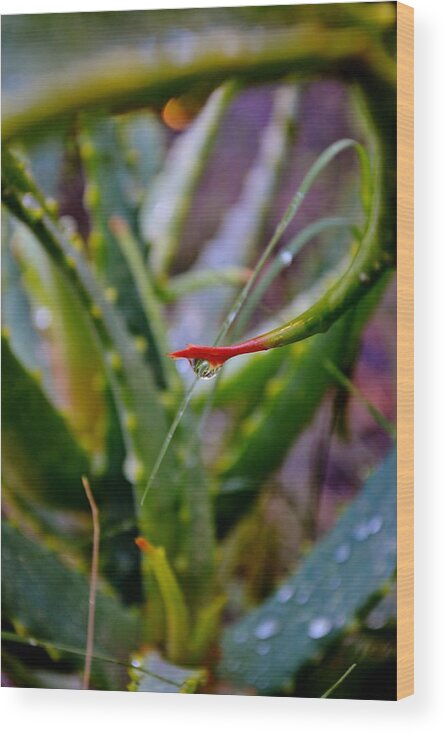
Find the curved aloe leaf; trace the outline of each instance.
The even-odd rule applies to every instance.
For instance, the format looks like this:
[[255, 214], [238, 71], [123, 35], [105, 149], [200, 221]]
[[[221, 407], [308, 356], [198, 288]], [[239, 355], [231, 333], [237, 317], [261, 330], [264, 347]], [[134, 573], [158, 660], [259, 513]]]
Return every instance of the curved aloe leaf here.
[[[10, 151], [3, 151], [4, 177], [2, 184], [3, 200], [14, 215], [29, 227], [76, 292], [90, 319], [99, 342], [113, 393], [127, 450], [125, 473], [134, 486], [141, 532], [155, 543], [165, 547], [170, 559], [181, 566], [183, 575], [191, 581], [191, 589], [206, 594], [213, 561], [213, 533], [209, 492], [199, 460], [192, 466], [187, 463], [180, 467], [176, 457], [172, 453], [162, 468], [143, 507], [139, 501], [146, 486], [146, 478], [157, 460], [166, 430], [166, 413], [150, 373], [136, 344], [129, 335], [120, 316], [109, 301], [81, 253], [61, 231], [25, 169]], [[183, 517], [180, 533], [177, 525], [178, 513]], [[198, 592], [196, 602], [201, 603]]]
[[389, 581], [396, 567], [396, 456], [394, 450], [378, 470], [368, 479], [362, 491], [344, 513], [328, 536], [315, 546], [295, 573], [261, 606], [225, 631], [222, 641], [222, 658], [219, 668], [220, 674], [240, 684], [254, 686], [264, 693], [278, 691], [289, 682], [296, 671], [322, 648], [338, 637], [373, 595]]
[[200, 35], [200, 44], [195, 38], [188, 40], [183, 53], [179, 57], [177, 41], [143, 50], [119, 47], [111, 51], [51, 73], [47, 70], [45, 87], [25, 88], [20, 96], [5, 95], [2, 131], [4, 140], [43, 135], [71, 122], [81, 108], [85, 111], [98, 109], [107, 111], [121, 109], [126, 105], [140, 105], [159, 104], [190, 89], [195, 83], [218, 84], [233, 76], [246, 81], [269, 81], [297, 71], [302, 78], [319, 78], [323, 75], [346, 77], [346, 67], [363, 82], [372, 80], [386, 89], [395, 88], [395, 67], [382, 46], [377, 43], [377, 36], [358, 26], [329, 28], [304, 12], [298, 25], [279, 29], [279, 33], [233, 30], [231, 48], [227, 48], [227, 36], [224, 28]]
[[288, 349], [288, 359], [284, 361], [282, 370], [271, 378], [271, 385], [267, 383], [262, 404], [242, 422], [228, 449], [227, 454], [222, 456], [217, 466], [222, 489], [216, 500], [219, 530], [224, 532], [249, 508], [268, 477], [281, 466], [295, 440], [310, 423], [327, 390], [337, 381], [324, 365], [327, 358], [343, 369], [346, 359], [352, 359], [353, 346], [347, 353], [346, 344], [357, 345], [364, 326], [380, 298], [387, 280], [386, 275], [370, 292], [356, 308], [349, 312], [325, 334], [319, 335]]
[[[78, 299], [28, 228], [16, 222], [11, 243], [16, 259], [22, 272], [23, 283], [34, 309], [42, 309], [48, 321], [45, 331], [45, 341], [50, 355], [51, 377], [50, 396], [64, 404], [67, 420], [84, 447], [99, 460], [98, 465], [104, 462], [104, 437], [105, 411], [104, 398], [101, 386], [104, 376], [103, 366], [90, 324]], [[60, 380], [58, 391], [57, 378], [62, 372], [64, 379]]]
[[[84, 204], [88, 212], [90, 225], [89, 248], [96, 273], [103, 286], [113, 297], [116, 307], [122, 315], [130, 333], [146, 339], [149, 345], [146, 356], [160, 385], [165, 386], [165, 367], [163, 358], [163, 344], [158, 343], [158, 333], [153, 321], [143, 309], [133, 281], [133, 274], [125, 254], [120, 246], [120, 239], [114, 225], [114, 221], [122, 221], [132, 234], [139, 256], [143, 258], [142, 246], [137, 242], [137, 214], [135, 201], [129, 199], [128, 182], [129, 170], [122, 144], [118, 122], [113, 119], [89, 119], [84, 115], [78, 137], [80, 153], [86, 179], [84, 198]], [[145, 269], [144, 265], [140, 277], [144, 277]], [[157, 316], [153, 309], [151, 317]], [[148, 143], [157, 143], [150, 138]]]
[[63, 417], [49, 401], [35, 377], [25, 369], [12, 352], [7, 339], [2, 337], [2, 381], [3, 477], [10, 490], [28, 498], [34, 498], [60, 508], [85, 508], [85, 500], [79, 478], [90, 470], [89, 460], [75, 439]]

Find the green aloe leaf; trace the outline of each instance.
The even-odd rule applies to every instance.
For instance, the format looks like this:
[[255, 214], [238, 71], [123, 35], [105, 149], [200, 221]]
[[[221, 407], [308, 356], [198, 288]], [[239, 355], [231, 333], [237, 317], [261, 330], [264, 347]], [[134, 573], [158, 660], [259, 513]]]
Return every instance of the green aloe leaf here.
[[[119, 313], [110, 301], [82, 254], [62, 231], [59, 225], [47, 208], [27, 171], [10, 151], [3, 151], [4, 164], [2, 187], [4, 201], [12, 213], [31, 230], [77, 294], [91, 322], [99, 344], [114, 397], [127, 452], [124, 470], [126, 477], [134, 486], [137, 512], [141, 533], [155, 544], [163, 546], [177, 571], [191, 581], [190, 589], [205, 593], [213, 561], [213, 530], [209, 492], [197, 450], [191, 453], [195, 458], [192, 463], [178, 460], [174, 452], [170, 453], [147, 496], [145, 504], [141, 503], [148, 477], [157, 459], [167, 428], [166, 410], [142, 355], [139, 343], [131, 338]], [[195, 435], [190, 426], [185, 426], [185, 440]], [[200, 603], [199, 592], [195, 602]], [[180, 517], [180, 532], [177, 521]]]
[[98, 468], [104, 463], [104, 445], [105, 411], [103, 391], [104, 372], [101, 359], [90, 323], [77, 297], [28, 228], [16, 222], [11, 240], [11, 247], [21, 270], [23, 283], [35, 315], [44, 319], [44, 328], [41, 333], [49, 355], [49, 368], [51, 375], [50, 395], [56, 404], [63, 405], [70, 426], [87, 451], [96, 456]]
[[[128, 227], [136, 244], [138, 254], [143, 258], [143, 247], [138, 241], [137, 208], [129, 186], [129, 164], [126, 159], [127, 151], [123, 146], [120, 127], [116, 119], [90, 119], [84, 116], [78, 137], [80, 153], [86, 179], [84, 201], [89, 217], [90, 225], [89, 248], [96, 273], [104, 288], [112, 297], [116, 307], [122, 315], [130, 333], [146, 339], [149, 345], [146, 357], [153, 369], [155, 377], [161, 386], [165, 385], [164, 366], [162, 358], [163, 345], [158, 343], [157, 332], [142, 307], [128, 261], [120, 246], [120, 240], [113, 225], [116, 220]], [[150, 183], [151, 172], [147, 172], [145, 178], [146, 185]], [[147, 145], [159, 142], [150, 138]], [[140, 277], [145, 278], [145, 266]]]
[[306, 557], [296, 573], [290, 576], [271, 598], [225, 631], [222, 641], [222, 658], [219, 670], [221, 675], [243, 685], [252, 685], [264, 694], [281, 690], [300, 667], [341, 634], [373, 595], [385, 586], [393, 575], [396, 565], [396, 455], [394, 450], [365, 483], [364, 488], [343, 514], [331, 532]]
[[[386, 275], [370, 292], [359, 305], [337, 321], [326, 334], [318, 335], [293, 346], [286, 347], [288, 359], [284, 360], [280, 369], [265, 385], [262, 402], [241, 423], [216, 468], [219, 475], [222, 490], [215, 500], [220, 532], [225, 532], [252, 504], [268, 477], [279, 469], [298, 436], [309, 426], [322, 400], [332, 386], [337, 383], [336, 379], [324, 366], [326, 358], [343, 370], [346, 358], [352, 359], [352, 348], [347, 354], [346, 343], [358, 345], [363, 328], [382, 295], [387, 279]], [[257, 359], [264, 359], [262, 354]]]
[[5, 482], [9, 489], [21, 496], [35, 499], [59, 508], [85, 508], [85, 500], [80, 482], [81, 475], [88, 473], [90, 466], [88, 457], [78, 444], [64, 418], [49, 401], [35, 376], [26, 370], [13, 353], [6, 338], [2, 336], [2, 415], [3, 437], [3, 474]]
[[[23, 286], [22, 275], [11, 249], [11, 240], [15, 225], [14, 220], [3, 206], [1, 220], [1, 236], [2, 240], [1, 259], [1, 282], [2, 296], [1, 300], [2, 310], [1, 321], [2, 325], [8, 332], [12, 348], [24, 365], [31, 370], [42, 369], [43, 363], [39, 353], [40, 339], [33, 324], [31, 304]], [[45, 373], [45, 382], [48, 377]]]
[[236, 90], [236, 84], [228, 82], [213, 92], [206, 104], [189, 129], [180, 136], [171, 149], [163, 169], [152, 186], [140, 214], [140, 225], [144, 239], [151, 245], [150, 264], [155, 273], [166, 273], [169, 269], [179, 244], [180, 234], [189, 211], [192, 199], [203, 172], [218, 132], [220, 124]]
[[155, 651], [153, 651], [140, 660], [135, 660], [138, 664], [130, 670], [132, 681], [129, 690], [140, 692], [173, 693], [195, 693], [206, 681], [206, 674], [204, 670], [183, 668], [166, 661]]
[[[163, 103], [173, 96], [181, 95], [197, 84], [209, 88], [211, 79], [214, 86], [234, 77], [250, 82], [275, 80], [295, 71], [303, 78], [319, 78], [323, 75], [346, 77], [347, 63], [354, 76], [365, 84], [373, 82], [382, 86], [383, 97], [395, 86], [395, 67], [381, 43], [377, 44], [377, 34], [372, 35], [367, 29], [344, 23], [337, 28], [328, 28], [321, 16], [316, 21], [304, 7], [293, 27], [280, 27], [275, 34], [270, 27], [263, 33], [257, 28], [250, 31], [233, 28], [231, 34], [231, 50], [227, 49], [228, 31], [220, 27], [200, 34], [200, 44], [195, 37], [183, 40], [180, 54], [178, 39], [162, 44], [148, 43], [146, 34], [143, 48], [121, 43], [107, 53], [95, 54], [96, 44], [82, 61], [67, 58], [55, 69], [45, 69], [46, 84], [42, 87], [29, 75], [27, 84], [20, 84], [20, 94], [9, 89], [3, 104], [3, 136], [5, 140], [45, 135], [71, 123], [80, 109], [111, 111], [127, 106], [144, 106]], [[34, 35], [27, 33], [24, 45], [30, 38]], [[76, 39], [84, 34], [77, 32]]]
[[[2, 526], [2, 591], [3, 617], [25, 634], [46, 640], [54, 645], [69, 646], [82, 649], [86, 643], [89, 592], [89, 581], [87, 576], [65, 564], [55, 553], [25, 536], [5, 522]], [[139, 644], [140, 620], [136, 614], [125, 609], [110, 592], [99, 591], [96, 600], [94, 652], [126, 661], [131, 652]], [[116, 688], [122, 688], [125, 680], [117, 674], [116, 667], [93, 662], [92, 675], [99, 686], [106, 684]]]

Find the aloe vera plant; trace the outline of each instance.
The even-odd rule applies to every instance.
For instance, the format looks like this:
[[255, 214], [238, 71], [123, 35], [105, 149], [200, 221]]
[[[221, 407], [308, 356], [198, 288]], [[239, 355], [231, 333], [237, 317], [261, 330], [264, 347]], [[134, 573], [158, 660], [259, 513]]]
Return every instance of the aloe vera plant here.
[[[73, 673], [81, 680], [87, 636], [91, 529], [81, 478], [88, 476], [102, 520], [92, 673], [94, 687], [138, 691], [300, 693], [299, 680], [306, 667], [338, 655], [337, 675], [317, 677], [311, 696], [348, 688], [364, 662], [350, 658], [340, 672], [343, 643], [367, 633], [369, 614], [385, 597], [395, 570], [395, 480], [392, 388], [374, 391], [377, 384], [391, 384], [389, 362], [377, 373], [368, 361], [372, 329], [392, 329], [395, 249], [395, 62], [388, 49], [395, 21], [370, 7], [366, 24], [353, 15], [346, 27], [330, 28], [316, 9], [290, 10], [294, 26], [268, 36], [233, 27], [233, 49], [226, 49], [216, 27], [199, 39], [185, 36], [184, 54], [170, 42], [150, 47], [151, 60], [128, 53], [124, 65], [97, 52], [90, 67], [72, 65], [70, 84], [57, 74], [47, 89], [4, 100], [2, 195], [4, 210], [3, 428], [4, 432], [3, 629], [8, 675], [19, 685], [38, 685]], [[330, 93], [350, 119], [339, 135], [308, 144], [319, 114], [309, 100], [321, 91], [315, 78], [335, 77]], [[42, 162], [50, 149], [45, 138], [55, 141], [60, 179], [78, 202], [69, 206]], [[170, 130], [166, 107], [171, 99], [189, 122], [181, 133]], [[388, 665], [394, 642], [392, 625], [374, 630], [387, 641], [380, 662]], [[350, 478], [341, 494], [333, 476], [345, 461]], [[66, 170], [72, 166], [82, 183], [82, 194], [76, 193]], [[258, 541], [258, 559], [250, 558], [243, 542]], [[329, 438], [316, 460], [308, 446], [319, 446], [322, 433]], [[294, 522], [299, 543], [286, 538], [286, 524]], [[309, 539], [304, 526], [310, 512], [316, 533]], [[348, 427], [343, 436], [335, 429], [342, 418]], [[228, 205], [221, 212], [221, 185]], [[250, 578], [258, 596], [247, 593]], [[259, 534], [260, 521], [270, 530]]]

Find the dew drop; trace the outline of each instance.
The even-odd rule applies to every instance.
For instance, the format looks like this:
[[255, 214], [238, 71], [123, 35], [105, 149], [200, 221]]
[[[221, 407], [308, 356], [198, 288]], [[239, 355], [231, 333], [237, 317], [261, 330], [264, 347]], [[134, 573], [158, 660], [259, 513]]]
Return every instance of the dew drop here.
[[362, 271], [359, 275], [359, 278], [360, 282], [365, 283], [369, 281], [369, 276], [367, 273], [363, 272]]
[[52, 315], [51, 310], [44, 306], [39, 306], [41, 307], [36, 308], [33, 314], [33, 319], [37, 329], [44, 331], [50, 327], [52, 322]]
[[387, 619], [385, 610], [379, 608], [372, 610], [366, 620], [368, 628], [372, 630], [378, 630], [382, 628], [386, 623]]
[[337, 547], [334, 553], [334, 559], [337, 563], [341, 564], [346, 562], [349, 558], [351, 554], [351, 546], [347, 543], [343, 543]]
[[43, 214], [42, 208], [36, 198], [30, 193], [25, 193], [22, 199], [23, 205], [27, 208], [29, 213], [35, 218], [40, 218]]
[[326, 617], [316, 617], [309, 623], [308, 630], [308, 636], [312, 639], [319, 639], [324, 637], [331, 631], [332, 627], [332, 622]]
[[355, 527], [353, 532], [353, 536], [357, 541], [361, 542], [367, 539], [370, 533], [369, 531], [369, 527], [367, 523], [361, 523]]
[[208, 360], [200, 359], [192, 359], [190, 363], [194, 372], [199, 378], [204, 379], [212, 379], [217, 375], [220, 370], [222, 365], [219, 365], [215, 367], [212, 367]]
[[31, 646], [36, 647], [38, 643], [37, 642], [35, 638], [28, 638], [28, 642], [30, 645]]
[[270, 644], [267, 642], [262, 642], [257, 645], [256, 650], [259, 655], [263, 656], [267, 655], [270, 651]]
[[128, 454], [124, 462], [123, 467], [123, 473], [126, 478], [130, 483], [134, 483], [138, 481], [141, 477], [143, 472], [143, 468], [141, 463], [134, 454]]
[[141, 661], [137, 659], [133, 659], [131, 662], [132, 667], [137, 668], [141, 667]]
[[281, 603], [287, 603], [293, 596], [296, 590], [292, 586], [288, 585], [283, 585], [277, 592], [276, 596], [277, 600]]
[[383, 520], [381, 516], [380, 515], [376, 515], [372, 517], [368, 523], [368, 528], [370, 536], [371, 535], [377, 534], [381, 529], [383, 525]]
[[305, 605], [309, 600], [310, 596], [310, 592], [307, 591], [303, 589], [298, 592], [296, 596], [296, 600], [297, 604], [301, 605]]
[[284, 250], [280, 255], [280, 259], [282, 263], [286, 266], [290, 265], [293, 259], [293, 256], [291, 252], [287, 250]]
[[77, 233], [77, 229], [76, 220], [72, 216], [68, 215], [64, 215], [59, 218], [59, 224], [62, 230], [64, 235], [69, 238]]
[[275, 635], [279, 630], [279, 624], [277, 620], [273, 618], [269, 618], [264, 620], [256, 627], [255, 631], [255, 635], [258, 639], [263, 640], [267, 639]]

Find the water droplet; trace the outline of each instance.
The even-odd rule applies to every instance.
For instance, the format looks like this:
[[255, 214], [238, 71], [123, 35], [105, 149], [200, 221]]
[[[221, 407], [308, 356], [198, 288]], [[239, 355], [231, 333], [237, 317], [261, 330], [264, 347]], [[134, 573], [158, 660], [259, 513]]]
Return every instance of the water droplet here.
[[371, 535], [377, 534], [381, 529], [383, 525], [383, 520], [381, 516], [380, 515], [376, 515], [372, 517], [368, 523], [368, 528], [370, 536]]
[[351, 546], [347, 543], [343, 543], [337, 547], [334, 553], [334, 559], [337, 563], [341, 564], [346, 562], [349, 558], [351, 554]]
[[190, 363], [194, 372], [199, 378], [204, 379], [212, 379], [217, 375], [220, 370], [222, 365], [219, 365], [215, 367], [212, 367], [208, 360], [202, 359], [192, 359]]
[[31, 646], [36, 647], [38, 644], [35, 638], [28, 638], [28, 642]]
[[123, 467], [123, 471], [124, 475], [129, 482], [133, 484], [141, 479], [143, 474], [143, 467], [141, 463], [134, 454], [128, 454], [124, 462]]
[[257, 644], [256, 651], [257, 651], [259, 655], [263, 656], [267, 655], [270, 651], [270, 644], [267, 642], [261, 642], [258, 646]]
[[77, 227], [76, 220], [72, 216], [68, 215], [64, 215], [59, 218], [59, 224], [63, 232], [63, 234], [69, 238], [77, 233]]
[[310, 592], [309, 591], [303, 589], [297, 592], [296, 599], [297, 604], [302, 605], [306, 604], [309, 600], [310, 596]]
[[275, 635], [279, 630], [279, 622], [273, 618], [269, 618], [264, 620], [256, 627], [255, 631], [255, 635], [258, 639], [263, 640], [267, 639]]
[[386, 612], [382, 609], [378, 608], [371, 611], [367, 618], [367, 625], [370, 629], [375, 630], [381, 629], [385, 625], [386, 621]]
[[35, 309], [33, 315], [33, 319], [37, 329], [42, 330], [42, 331], [47, 329], [51, 326], [52, 320], [52, 314], [49, 308], [42, 306]]
[[317, 617], [312, 620], [309, 624], [308, 629], [308, 636], [313, 639], [319, 639], [324, 637], [331, 631], [332, 627], [332, 622], [326, 617]]
[[292, 586], [288, 585], [283, 585], [277, 592], [276, 596], [277, 600], [281, 603], [287, 603], [293, 596], [296, 590]]
[[284, 250], [280, 255], [280, 259], [282, 263], [286, 266], [290, 265], [293, 259], [293, 256], [291, 252], [287, 250]]
[[137, 659], [133, 659], [131, 662], [132, 667], [137, 668], [141, 667], [141, 661]]
[[364, 272], [361, 272], [359, 275], [359, 281], [365, 283], [369, 281], [369, 279], [370, 279], [368, 274]]
[[361, 542], [367, 539], [369, 535], [369, 528], [367, 523], [363, 522], [355, 527], [353, 532], [353, 536], [357, 541]]
[[227, 324], [229, 325], [233, 324], [234, 320], [236, 319], [237, 315], [238, 312], [235, 310], [231, 312], [230, 312], [227, 317]]
[[248, 641], [248, 634], [246, 630], [238, 629], [234, 632], [233, 638], [237, 645], [238, 644], [242, 644]]
[[31, 193], [27, 193], [23, 196], [22, 200], [24, 207], [28, 209], [29, 214], [33, 217], [37, 219], [42, 217], [43, 213], [42, 207], [35, 197]]

